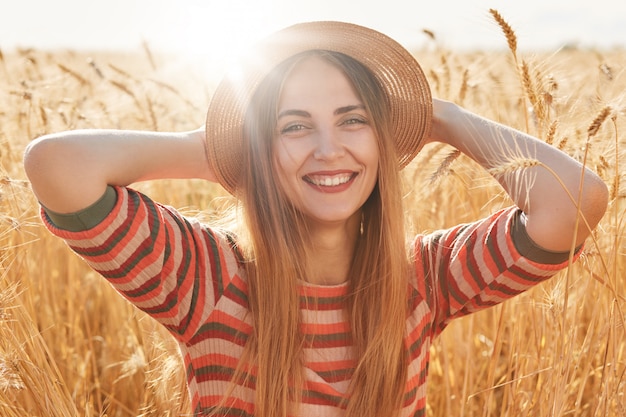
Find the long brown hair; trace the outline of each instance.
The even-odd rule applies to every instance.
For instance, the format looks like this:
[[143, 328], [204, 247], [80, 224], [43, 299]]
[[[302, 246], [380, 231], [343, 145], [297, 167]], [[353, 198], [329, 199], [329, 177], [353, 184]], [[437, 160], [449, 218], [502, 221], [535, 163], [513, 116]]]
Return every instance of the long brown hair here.
[[291, 205], [278, 184], [273, 154], [278, 102], [285, 78], [299, 62], [314, 53], [338, 68], [346, 75], [366, 107], [378, 139], [379, 167], [377, 184], [362, 209], [362, 225], [351, 266], [345, 312], [350, 323], [356, 364], [345, 404], [347, 417], [368, 417], [391, 416], [401, 409], [406, 385], [408, 359], [405, 344], [409, 263], [407, 255], [399, 173], [385, 97], [376, 79], [362, 64], [343, 54], [325, 51], [310, 51], [292, 58], [277, 67], [263, 82], [255, 93], [247, 118], [243, 176], [241, 180], [240, 196], [246, 233], [241, 238], [241, 246], [247, 265], [248, 297], [253, 325], [253, 330], [241, 361], [249, 365], [240, 365], [234, 380], [241, 378], [242, 368], [251, 365], [256, 371], [255, 415], [259, 417], [284, 417], [296, 413], [304, 384], [303, 337], [300, 331], [301, 318], [298, 279], [306, 279], [311, 268], [307, 261], [307, 249], [311, 244], [304, 216]]

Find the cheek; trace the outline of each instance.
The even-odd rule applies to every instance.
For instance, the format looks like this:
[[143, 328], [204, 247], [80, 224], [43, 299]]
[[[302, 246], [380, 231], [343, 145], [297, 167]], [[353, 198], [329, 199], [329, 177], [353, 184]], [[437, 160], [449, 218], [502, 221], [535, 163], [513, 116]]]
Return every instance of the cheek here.
[[273, 150], [274, 168], [277, 186], [281, 188], [284, 195], [289, 193], [289, 189], [293, 187], [293, 182], [294, 178], [297, 178], [297, 164], [290, 150], [284, 146], [279, 142], [277, 142]]
[[376, 167], [376, 171], [378, 171], [379, 161], [379, 150], [377, 144], [378, 143], [375, 143], [371, 145], [371, 146], [368, 153], [368, 157], [370, 164]]
[[297, 146], [290, 146], [290, 144], [280, 140], [275, 143], [273, 151], [276, 168], [280, 171], [281, 176], [284, 175], [295, 174], [302, 164], [303, 160], [302, 150]]
[[302, 203], [300, 198], [300, 194], [298, 190], [297, 177], [298, 179], [297, 168], [292, 164], [292, 159], [286, 154], [279, 155], [277, 152], [274, 159], [274, 186], [284, 201], [296, 207], [301, 207]]
[[279, 141], [274, 145], [273, 152], [274, 165], [277, 176], [281, 180], [289, 169], [291, 159], [287, 151], [283, 145]]
[[364, 162], [368, 168], [367, 172], [369, 185], [370, 185], [373, 191], [373, 189], [378, 180], [380, 166], [380, 162], [378, 144], [376, 141], [368, 142], [368, 146], [364, 147], [363, 158]]
[[362, 142], [367, 145], [360, 147], [361, 160], [368, 166], [373, 168], [373, 170], [377, 176], [379, 165], [379, 157], [380, 153], [377, 140], [374, 138], [369, 138], [369, 140]]

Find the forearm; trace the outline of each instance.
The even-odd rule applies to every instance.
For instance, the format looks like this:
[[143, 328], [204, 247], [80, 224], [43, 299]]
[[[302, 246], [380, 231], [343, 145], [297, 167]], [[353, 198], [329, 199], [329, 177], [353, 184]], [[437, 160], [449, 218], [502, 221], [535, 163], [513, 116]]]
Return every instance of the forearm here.
[[476, 161], [493, 174], [513, 200], [526, 214], [528, 233], [535, 242], [547, 249], [558, 251], [570, 249], [572, 243], [581, 244], [601, 218], [606, 208], [607, 194], [606, 186], [597, 175], [561, 151], [527, 134], [493, 122], [471, 113], [451, 103], [435, 101], [435, 112], [432, 139], [450, 144]]
[[167, 133], [140, 131], [98, 130], [81, 130], [49, 135], [35, 140], [27, 147], [24, 160], [26, 172], [31, 182], [33, 190], [39, 201], [51, 210], [63, 213], [78, 211], [97, 200], [102, 194], [107, 185], [128, 185], [135, 182], [153, 179], [174, 178], [202, 178], [212, 180], [212, 175], [205, 158], [203, 142], [204, 136], [202, 131]]

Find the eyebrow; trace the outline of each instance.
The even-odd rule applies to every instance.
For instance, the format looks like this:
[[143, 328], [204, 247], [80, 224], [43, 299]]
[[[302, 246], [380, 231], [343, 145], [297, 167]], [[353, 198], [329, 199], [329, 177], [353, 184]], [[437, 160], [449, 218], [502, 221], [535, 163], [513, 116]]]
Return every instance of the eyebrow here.
[[352, 105], [341, 107], [337, 109], [334, 111], [334, 115], [338, 115], [347, 113], [357, 109], [361, 110], [365, 110], [365, 106], [363, 104], [359, 104], [357, 105]]
[[[287, 116], [297, 116], [310, 118], [312, 115], [308, 112], [303, 110], [289, 109], [283, 111], [278, 114], [278, 119]], [[358, 104], [356, 105], [350, 105], [337, 108], [333, 113], [335, 115], [339, 115], [347, 113], [351, 111], [359, 109], [361, 110], [365, 110], [365, 106], [362, 104]]]
[[278, 114], [278, 119], [279, 119], [286, 116], [297, 116], [309, 118], [312, 116], [309, 112], [301, 110], [284, 110]]

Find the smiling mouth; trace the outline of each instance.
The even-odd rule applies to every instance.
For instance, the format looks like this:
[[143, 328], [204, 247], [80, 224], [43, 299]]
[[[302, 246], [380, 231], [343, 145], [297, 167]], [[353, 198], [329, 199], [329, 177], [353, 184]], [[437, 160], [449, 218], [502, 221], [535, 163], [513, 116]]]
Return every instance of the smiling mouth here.
[[357, 173], [343, 173], [345, 174], [331, 175], [317, 175], [307, 176], [309, 175], [303, 177], [304, 181], [313, 185], [320, 187], [336, 187], [341, 185], [346, 184], [356, 177]]

